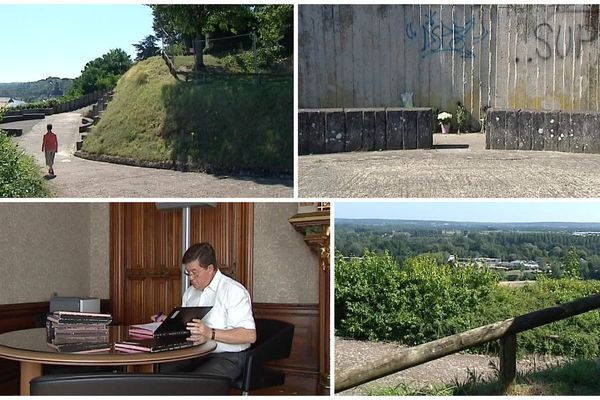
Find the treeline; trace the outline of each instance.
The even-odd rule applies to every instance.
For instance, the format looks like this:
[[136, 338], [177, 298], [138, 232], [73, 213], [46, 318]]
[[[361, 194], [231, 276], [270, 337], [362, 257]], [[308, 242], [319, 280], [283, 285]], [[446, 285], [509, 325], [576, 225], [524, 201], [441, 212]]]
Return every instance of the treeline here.
[[7, 97], [16, 98], [28, 102], [32, 102], [53, 97], [59, 97], [65, 95], [69, 90], [73, 84], [73, 80], [67, 78], [49, 77], [45, 79], [31, 82], [0, 83], [0, 97]]
[[431, 255], [440, 263], [445, 263], [451, 255], [466, 258], [484, 257], [499, 258], [505, 261], [524, 260], [533, 260], [543, 267], [547, 265], [560, 276], [563, 262], [572, 247], [576, 248], [576, 253], [580, 258], [581, 276], [588, 279], [600, 279], [600, 236], [576, 236], [566, 232], [478, 232], [458, 231], [446, 233], [439, 231], [422, 231], [388, 232], [372, 231], [364, 227], [360, 229], [341, 227], [336, 230], [336, 248], [345, 256], [362, 256], [366, 248], [380, 254], [387, 250], [397, 262], [401, 263], [409, 258], [425, 254]]

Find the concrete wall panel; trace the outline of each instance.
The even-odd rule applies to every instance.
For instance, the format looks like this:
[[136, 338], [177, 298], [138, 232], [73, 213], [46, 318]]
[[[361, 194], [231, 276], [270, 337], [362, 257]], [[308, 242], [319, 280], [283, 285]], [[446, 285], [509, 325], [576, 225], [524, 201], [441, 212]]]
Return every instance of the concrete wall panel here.
[[417, 107], [432, 107], [454, 113], [459, 101], [471, 112], [473, 126], [483, 116], [483, 107], [539, 110], [600, 111], [600, 50], [598, 5], [526, 5], [299, 5], [299, 108], [356, 107], [406, 107], [401, 94], [413, 93], [413, 105]]

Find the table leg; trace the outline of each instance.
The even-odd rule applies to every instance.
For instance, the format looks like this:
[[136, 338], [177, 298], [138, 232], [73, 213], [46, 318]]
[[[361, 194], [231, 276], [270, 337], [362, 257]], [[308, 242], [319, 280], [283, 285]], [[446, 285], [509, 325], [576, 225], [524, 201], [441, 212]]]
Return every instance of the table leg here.
[[130, 373], [153, 373], [154, 371], [154, 365], [152, 364], [145, 364], [141, 365], [127, 365], [127, 372]]
[[21, 361], [20, 366], [20, 395], [30, 395], [30, 381], [33, 379], [42, 375], [42, 364], [33, 362], [29, 362]]

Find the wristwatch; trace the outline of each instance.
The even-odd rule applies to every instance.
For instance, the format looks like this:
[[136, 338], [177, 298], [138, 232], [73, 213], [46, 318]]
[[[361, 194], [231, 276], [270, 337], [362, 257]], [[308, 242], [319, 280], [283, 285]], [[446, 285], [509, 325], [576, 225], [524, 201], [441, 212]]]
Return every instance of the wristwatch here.
[[215, 329], [213, 328], [211, 328], [212, 332], [211, 340], [215, 340]]

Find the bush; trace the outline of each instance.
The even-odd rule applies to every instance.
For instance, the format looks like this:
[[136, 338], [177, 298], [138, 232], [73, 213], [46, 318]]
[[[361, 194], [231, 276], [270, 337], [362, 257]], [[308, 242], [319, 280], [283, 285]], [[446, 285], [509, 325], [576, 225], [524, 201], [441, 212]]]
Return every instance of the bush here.
[[387, 252], [382, 256], [366, 251], [363, 259], [346, 261], [338, 254], [335, 269], [335, 286], [336, 326], [339, 334], [362, 339], [397, 340], [412, 345], [429, 341], [465, 330], [472, 326], [476, 315], [491, 298], [491, 293], [497, 282], [496, 278], [490, 271], [472, 266], [453, 268], [446, 265], [438, 265], [432, 257], [421, 257], [409, 260], [400, 268]]
[[26, 154], [16, 146], [8, 136], [4, 132], [0, 130], [0, 197], [6, 198], [29, 197], [45, 197], [49, 195], [48, 187], [43, 180], [40, 169], [32, 157]]
[[[335, 272], [335, 325], [337, 334], [358, 339], [381, 340], [394, 340], [410, 345], [420, 344], [467, 330], [574, 300], [600, 292], [600, 281], [573, 279], [551, 279], [541, 276], [536, 283], [517, 288], [499, 286], [493, 274], [488, 270], [471, 266], [456, 268], [437, 264], [433, 258], [425, 257], [410, 259], [400, 268], [389, 254], [378, 255], [366, 250], [363, 259], [344, 260], [340, 253], [336, 255]], [[578, 357], [594, 357], [599, 353], [600, 317], [599, 311], [593, 311], [517, 334], [519, 353], [538, 353]], [[474, 350], [497, 353], [497, 342], [490, 342]]]

